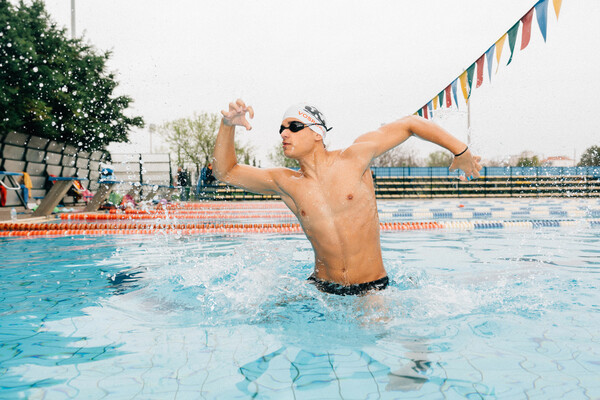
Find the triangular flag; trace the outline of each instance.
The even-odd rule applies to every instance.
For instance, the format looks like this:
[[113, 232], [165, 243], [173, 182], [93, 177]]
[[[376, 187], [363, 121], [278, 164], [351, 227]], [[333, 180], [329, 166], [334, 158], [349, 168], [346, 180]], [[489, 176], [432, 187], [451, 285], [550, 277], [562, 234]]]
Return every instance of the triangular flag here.
[[472, 83], [475, 70], [476, 63], [473, 63], [472, 65], [468, 67], [466, 73], [467, 71], [468, 89], [468, 96], [470, 97], [472, 87]]
[[428, 118], [427, 106], [423, 106], [422, 110], [423, 112], [423, 116], [425, 119], [429, 119]]
[[511, 63], [514, 52], [514, 49], [520, 21], [517, 21], [509, 30], [507, 33], [508, 35], [509, 42], [509, 46], [511, 53], [509, 60], [507, 63], [508, 66]]
[[529, 43], [531, 34], [531, 27], [534, 9], [532, 6], [532, 9], [528, 12], [525, 15], [521, 20], [522, 24], [523, 22], [522, 35], [521, 46], [521, 50], [525, 49]]
[[421, 108], [415, 113], [418, 114], [420, 116], [424, 115], [423, 114], [423, 112]]
[[433, 109], [432, 111], [433, 103], [432, 105], [433, 101], [431, 100], [430, 100], [427, 105], [428, 110], [429, 114], [431, 117], [432, 119], [433, 117]]
[[485, 58], [485, 54], [484, 54], [476, 61], [477, 69], [477, 75], [476, 88], [480, 87], [483, 81], [484, 63]]
[[448, 85], [445, 89], [446, 107], [449, 108], [452, 106], [451, 93], [451, 85]]
[[461, 87], [464, 98], [464, 99], [466, 102], [469, 96], [467, 86], [467, 73], [466, 71], [462, 73], [459, 78], [460, 79]]
[[432, 100], [433, 102], [433, 109], [436, 110], [437, 110], [438, 106], [438, 96], [437, 96]]
[[459, 103], [458, 105], [457, 94], [457, 84], [458, 78], [454, 80], [451, 85], [454, 101], [458, 109]]
[[444, 91], [441, 91], [438, 95], [439, 100], [439, 104], [440, 108], [444, 108]]
[[504, 43], [507, 37], [507, 36], [506, 32], [495, 44], [496, 49], [497, 69], [496, 73], [497, 72], [500, 64], [501, 54], [503, 49]]
[[555, 12], [557, 19], [558, 19], [560, 11], [562, 0], [553, 0], [553, 3]]
[[539, 27], [545, 42], [546, 40], [547, 15], [548, 0], [540, 0], [534, 7], [536, 11], [536, 16]]
[[485, 54], [486, 54], [489, 79], [491, 83], [491, 78], [493, 59], [495, 47], [495, 44], [494, 44], [487, 50]]

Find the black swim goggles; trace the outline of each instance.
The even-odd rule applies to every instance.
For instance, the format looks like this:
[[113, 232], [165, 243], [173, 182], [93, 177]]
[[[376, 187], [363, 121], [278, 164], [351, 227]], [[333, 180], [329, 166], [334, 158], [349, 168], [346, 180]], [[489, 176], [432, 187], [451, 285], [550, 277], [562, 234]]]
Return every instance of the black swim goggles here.
[[282, 125], [280, 126], [279, 133], [280, 135], [285, 129], [289, 129], [291, 132], [295, 133], [300, 131], [307, 127], [315, 125], [322, 126], [326, 129], [324, 130], [327, 131], [331, 130], [331, 128], [327, 128], [324, 124], [313, 123], [315, 124], [305, 124], [299, 121], [291, 121], [289, 125], [289, 126], [286, 127]]

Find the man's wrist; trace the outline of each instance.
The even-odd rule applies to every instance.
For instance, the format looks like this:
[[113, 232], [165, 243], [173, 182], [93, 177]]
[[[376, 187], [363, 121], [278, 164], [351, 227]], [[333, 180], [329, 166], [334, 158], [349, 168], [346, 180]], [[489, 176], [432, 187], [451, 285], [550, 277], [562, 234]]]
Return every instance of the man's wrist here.
[[466, 148], [461, 152], [457, 154], [454, 154], [454, 157], [458, 157], [462, 155], [467, 152], [468, 148], [469, 149], [467, 145]]
[[232, 123], [225, 118], [223, 116], [222, 121], [225, 126], [229, 126], [230, 127], [235, 126]]

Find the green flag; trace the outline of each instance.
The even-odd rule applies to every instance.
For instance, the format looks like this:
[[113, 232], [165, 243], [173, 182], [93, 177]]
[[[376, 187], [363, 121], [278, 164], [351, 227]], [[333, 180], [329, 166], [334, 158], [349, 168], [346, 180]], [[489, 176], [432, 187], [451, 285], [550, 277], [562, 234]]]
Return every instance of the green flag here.
[[517, 21], [513, 27], [512, 26], [508, 32], [507, 31], [509, 42], [509, 46], [511, 54], [508, 62], [507, 65], [511, 63], [513, 55], [515, 45], [519, 27], [520, 21]]
[[440, 108], [443, 108], [444, 106], [444, 91], [441, 91], [438, 96], [439, 98], [439, 102]]
[[468, 97], [470, 97], [472, 85], [472, 82], [476, 65], [476, 63], [474, 63], [469, 67], [467, 69], [467, 81], [468, 93]]

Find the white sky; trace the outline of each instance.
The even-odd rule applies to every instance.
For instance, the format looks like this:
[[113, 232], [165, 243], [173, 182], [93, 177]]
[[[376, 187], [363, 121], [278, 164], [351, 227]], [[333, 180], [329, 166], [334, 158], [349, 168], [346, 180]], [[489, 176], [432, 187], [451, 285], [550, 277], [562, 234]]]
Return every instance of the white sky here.
[[[109, 67], [118, 72], [119, 92], [135, 98], [131, 114], [142, 115], [147, 123], [159, 124], [201, 111], [218, 112], [239, 96], [254, 107], [256, 114], [251, 133], [240, 130], [237, 136], [253, 145], [264, 167], [267, 153], [281, 142], [277, 132], [284, 110], [291, 104], [306, 100], [320, 107], [334, 129], [329, 136], [332, 149], [349, 145], [359, 135], [415, 111], [443, 89], [530, 9], [538, 0], [431, 0], [365, 1], [201, 0], [76, 0], [77, 31], [99, 49], [114, 51]], [[544, 156], [580, 154], [589, 146], [600, 144], [600, 121], [596, 104], [600, 90], [598, 44], [600, 40], [600, 0], [564, 0], [558, 23], [550, 0], [547, 43], [543, 41], [534, 16], [531, 43], [521, 52], [519, 35], [512, 64], [505, 66], [509, 53], [507, 40], [498, 72], [489, 83], [486, 73], [483, 86], [473, 90], [471, 101], [472, 148], [486, 159], [532, 150]], [[435, 120], [465, 142], [467, 138], [467, 119], [463, 108]], [[45, 0], [49, 12], [58, 23], [70, 28], [70, 0]], [[110, 146], [118, 152], [148, 151], [149, 134], [145, 131], [132, 135], [133, 145]], [[425, 155], [437, 147], [411, 138], [409, 146]], [[155, 137], [154, 151], [160, 150]]]

